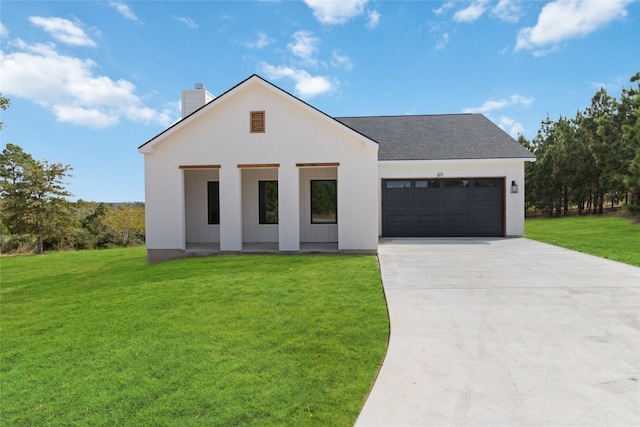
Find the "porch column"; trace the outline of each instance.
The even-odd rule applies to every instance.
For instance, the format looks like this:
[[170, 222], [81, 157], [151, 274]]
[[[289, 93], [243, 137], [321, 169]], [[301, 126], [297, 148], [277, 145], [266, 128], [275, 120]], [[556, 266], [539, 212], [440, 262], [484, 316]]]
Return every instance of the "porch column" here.
[[242, 211], [241, 170], [233, 165], [223, 165], [219, 171], [220, 228], [220, 251], [242, 251]]
[[278, 181], [279, 243], [279, 251], [300, 251], [300, 215], [299, 211], [300, 207], [299, 196], [300, 192], [299, 183], [299, 168], [294, 164], [282, 164], [278, 170]]

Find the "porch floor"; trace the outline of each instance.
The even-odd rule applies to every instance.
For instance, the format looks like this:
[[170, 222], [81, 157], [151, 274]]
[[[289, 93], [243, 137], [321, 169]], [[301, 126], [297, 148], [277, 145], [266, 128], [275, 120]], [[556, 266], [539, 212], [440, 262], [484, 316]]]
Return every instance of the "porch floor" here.
[[[306, 242], [300, 244], [300, 251], [295, 253], [338, 253], [338, 244], [335, 242], [331, 243], [319, 242]], [[185, 251], [186, 253], [195, 255], [216, 254], [221, 252], [219, 243], [187, 243]], [[279, 253], [279, 245], [277, 242], [261, 243], [256, 243], [244, 242], [241, 253]]]

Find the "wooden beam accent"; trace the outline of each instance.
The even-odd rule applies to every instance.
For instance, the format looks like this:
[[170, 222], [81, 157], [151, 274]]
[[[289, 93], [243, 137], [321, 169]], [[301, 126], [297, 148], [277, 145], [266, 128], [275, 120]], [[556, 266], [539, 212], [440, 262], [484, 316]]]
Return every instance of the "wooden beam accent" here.
[[297, 163], [296, 166], [299, 167], [337, 167], [339, 166], [339, 162], [334, 162], [332, 163]]
[[180, 165], [179, 168], [180, 169], [220, 169], [221, 165], [215, 165], [211, 164], [213, 165]]
[[266, 164], [238, 164], [237, 167], [240, 168], [279, 168], [281, 164], [277, 163], [268, 163]]

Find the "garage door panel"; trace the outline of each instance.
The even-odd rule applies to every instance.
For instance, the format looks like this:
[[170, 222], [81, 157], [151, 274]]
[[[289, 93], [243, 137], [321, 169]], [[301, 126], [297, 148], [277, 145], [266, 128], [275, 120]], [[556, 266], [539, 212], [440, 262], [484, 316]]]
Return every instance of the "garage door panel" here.
[[390, 225], [404, 224], [411, 221], [412, 219], [412, 215], [403, 214], [405, 215], [403, 215], [400, 214], [396, 215], [391, 215], [388, 217], [387, 224]]
[[444, 189], [443, 192], [442, 206], [446, 209], [458, 209], [462, 205], [466, 206], [472, 199], [472, 195], [469, 189]]
[[411, 209], [410, 205], [407, 205], [403, 206], [391, 207], [386, 211], [389, 218], [391, 218], [397, 216], [401, 216], [410, 215]]
[[430, 217], [431, 216], [439, 217], [442, 210], [438, 207], [438, 203], [433, 203], [423, 206], [414, 206], [413, 211], [414, 215], [422, 217], [426, 216]]
[[408, 203], [411, 199], [412, 194], [410, 191], [402, 190], [403, 191], [391, 190], [393, 191], [388, 191], [385, 197], [388, 201], [402, 202], [404, 201]]
[[455, 214], [453, 215], [447, 215], [444, 219], [442, 224], [444, 233], [457, 236], [462, 235], [469, 233], [471, 220], [470, 215], [466, 214]]
[[418, 217], [414, 217], [414, 221], [413, 228], [416, 235], [423, 237], [438, 233], [442, 225], [440, 218], [436, 217], [416, 216]]
[[500, 178], [462, 178], [442, 180], [429, 179], [401, 180], [383, 180], [383, 235], [403, 237], [410, 236], [434, 237], [487, 236], [503, 236], [504, 180]]
[[415, 227], [414, 231], [412, 234], [404, 236], [402, 237], [433, 237], [435, 233], [438, 233], [439, 227], [435, 226], [433, 227]]
[[481, 195], [474, 195], [472, 202], [475, 208], [497, 210], [501, 210], [501, 198], [495, 197], [484, 197]]

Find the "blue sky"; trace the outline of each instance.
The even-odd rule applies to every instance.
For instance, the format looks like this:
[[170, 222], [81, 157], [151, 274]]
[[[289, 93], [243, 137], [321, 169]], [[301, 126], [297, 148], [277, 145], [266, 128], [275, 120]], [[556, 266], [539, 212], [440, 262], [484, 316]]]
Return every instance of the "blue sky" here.
[[179, 118], [180, 91], [201, 82], [216, 96], [256, 73], [332, 116], [430, 114], [482, 112], [514, 137], [519, 133], [532, 139], [547, 114], [553, 119], [587, 108], [595, 91], [603, 85], [616, 98], [631, 76], [640, 70], [640, 3], [627, 0], [548, 1], [488, 0], [438, 2], [434, 1], [313, 0], [287, 1], [1, 1], [0, 6], [0, 92], [11, 99], [11, 107], [0, 116], [5, 126], [0, 133], [0, 143], [15, 143], [38, 159], [69, 164], [75, 169], [67, 187], [78, 199], [112, 202], [144, 200], [143, 157], [136, 149]]

